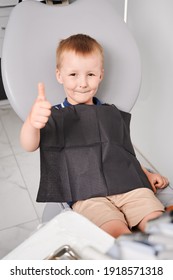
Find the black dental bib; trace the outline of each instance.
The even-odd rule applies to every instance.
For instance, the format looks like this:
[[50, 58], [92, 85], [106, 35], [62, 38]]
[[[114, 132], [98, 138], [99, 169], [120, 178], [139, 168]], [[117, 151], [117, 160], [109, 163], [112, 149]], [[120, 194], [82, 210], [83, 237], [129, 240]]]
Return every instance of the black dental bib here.
[[136, 188], [144, 187], [151, 188], [151, 186], [139, 163], [136, 158], [135, 153], [130, 138], [130, 132], [129, 128], [131, 115], [128, 113], [120, 111], [113, 105], [85, 105], [81, 104], [60, 109], [52, 108], [52, 113], [47, 124], [41, 131], [40, 150], [41, 174], [40, 185], [37, 198], [37, 202], [65, 202], [82, 200], [94, 197], [125, 193]]

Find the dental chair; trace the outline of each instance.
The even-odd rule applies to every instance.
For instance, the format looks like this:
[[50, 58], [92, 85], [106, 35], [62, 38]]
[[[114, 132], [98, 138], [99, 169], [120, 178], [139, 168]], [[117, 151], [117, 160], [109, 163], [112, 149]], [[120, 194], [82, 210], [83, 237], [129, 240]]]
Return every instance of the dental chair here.
[[[37, 95], [37, 85], [39, 81], [44, 82], [46, 90], [47, 99], [54, 105], [62, 102], [65, 96], [62, 88], [57, 81], [55, 76], [56, 62], [55, 56], [57, 44], [60, 40], [73, 34], [82, 33], [88, 34], [95, 38], [103, 45], [105, 52], [105, 78], [101, 85], [97, 96], [104, 102], [116, 104], [119, 109], [129, 112], [132, 108], [138, 96], [141, 79], [141, 67], [140, 58], [137, 46], [124, 21], [117, 14], [112, 0], [78, 0], [69, 2], [69, 5], [49, 5], [34, 1], [25, 1], [18, 4], [13, 10], [10, 16], [5, 35], [2, 54], [2, 68], [3, 82], [8, 99], [18, 116], [23, 120], [26, 118]], [[69, 209], [68, 204], [48, 203], [43, 214], [43, 222], [48, 221], [56, 214], [64, 209]]]
[[[24, 121], [27, 116], [33, 103], [37, 96], [37, 85], [41, 80], [45, 85], [47, 98], [53, 105], [61, 103], [64, 99], [65, 95], [62, 87], [57, 81], [55, 76], [56, 62], [55, 58], [57, 45], [60, 40], [74, 34], [81, 33], [85, 33], [95, 38], [103, 45], [105, 53], [105, 76], [98, 91], [97, 96], [104, 102], [115, 104], [120, 110], [130, 112], [135, 103], [139, 93], [141, 78], [141, 65], [139, 52], [136, 44], [124, 21], [116, 12], [113, 0], [81, 0], [69, 1], [69, 5], [50, 5], [35, 1], [30, 0], [19, 3], [13, 10], [10, 16], [5, 35], [2, 52], [2, 77], [6, 94], [11, 105], [19, 117]], [[67, 203], [47, 203], [43, 215], [43, 222], [48, 221], [57, 214], [64, 210], [71, 210]], [[167, 189], [158, 191], [158, 197], [166, 206], [173, 205], [173, 198], [168, 194], [173, 194], [173, 190], [170, 185]]]

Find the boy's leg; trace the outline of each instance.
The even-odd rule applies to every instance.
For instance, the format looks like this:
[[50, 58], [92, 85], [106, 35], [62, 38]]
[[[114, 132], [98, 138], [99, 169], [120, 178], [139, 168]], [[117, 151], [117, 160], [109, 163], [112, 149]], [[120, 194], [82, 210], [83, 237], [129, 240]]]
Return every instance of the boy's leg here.
[[144, 217], [141, 221], [137, 226], [137, 228], [141, 230], [143, 232], [145, 231], [146, 223], [150, 220], [157, 218], [163, 214], [163, 212], [161, 211], [156, 211], [154, 212], [153, 212]]
[[124, 213], [126, 220], [130, 229], [137, 227], [142, 231], [144, 231], [147, 222], [160, 216], [164, 211], [164, 207], [162, 204], [156, 197], [152, 190], [145, 188], [139, 188], [124, 194], [121, 198], [120, 202], [121, 202], [122, 206], [118, 205], [123, 213]]
[[125, 223], [124, 223], [120, 220], [113, 220], [109, 221], [100, 226], [100, 228], [115, 238], [116, 238], [123, 234], [130, 234], [131, 232]]
[[131, 233], [131, 232], [128, 227], [128, 225], [125, 218], [123, 213], [118, 208], [118, 207], [111, 202], [110, 198], [106, 197], [94, 197], [96, 198], [92, 198], [85, 200], [76, 202], [73, 206], [72, 205], [73, 210], [89, 219], [91, 221], [106, 232], [114, 237], [118, 237], [119, 235], [124, 234]]

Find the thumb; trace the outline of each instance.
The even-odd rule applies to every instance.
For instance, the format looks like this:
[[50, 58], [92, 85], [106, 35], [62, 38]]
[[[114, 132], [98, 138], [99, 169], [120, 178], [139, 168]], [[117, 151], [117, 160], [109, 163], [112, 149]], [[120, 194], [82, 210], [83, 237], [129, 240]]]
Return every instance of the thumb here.
[[40, 100], [45, 101], [46, 100], [45, 87], [43, 83], [38, 83], [38, 95], [37, 99]]

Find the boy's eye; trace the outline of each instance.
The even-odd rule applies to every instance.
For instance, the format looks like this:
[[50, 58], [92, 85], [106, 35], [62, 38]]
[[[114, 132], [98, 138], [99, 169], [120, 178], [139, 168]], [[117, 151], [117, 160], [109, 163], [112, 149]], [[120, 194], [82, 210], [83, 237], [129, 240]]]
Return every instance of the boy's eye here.
[[76, 76], [76, 73], [71, 73], [70, 76]]
[[90, 73], [87, 75], [91, 76], [95, 76], [94, 73]]

